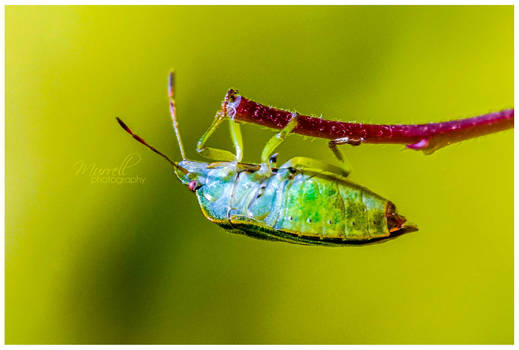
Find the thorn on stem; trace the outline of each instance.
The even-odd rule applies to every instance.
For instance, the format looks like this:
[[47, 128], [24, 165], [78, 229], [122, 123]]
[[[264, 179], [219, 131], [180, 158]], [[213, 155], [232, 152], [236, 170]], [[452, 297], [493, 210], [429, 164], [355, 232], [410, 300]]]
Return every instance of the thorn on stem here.
[[415, 150], [422, 150], [428, 147], [429, 145], [429, 139], [425, 138], [424, 138], [419, 141], [413, 144], [410, 144], [406, 145], [407, 148]]

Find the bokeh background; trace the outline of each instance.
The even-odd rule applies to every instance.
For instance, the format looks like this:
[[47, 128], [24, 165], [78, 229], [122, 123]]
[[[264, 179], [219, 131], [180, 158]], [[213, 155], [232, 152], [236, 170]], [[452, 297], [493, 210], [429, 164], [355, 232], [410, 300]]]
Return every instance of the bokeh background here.
[[[179, 154], [169, 120], [166, 87], [168, 69], [177, 69], [177, 98], [180, 126], [190, 158], [198, 158], [193, 146], [210, 122], [229, 86], [237, 88], [245, 96], [267, 104], [334, 119], [381, 123], [419, 123], [468, 117], [513, 107], [513, 6], [406, 7], [374, 6], [223, 7], [7, 6], [6, 13], [6, 255], [5, 334], [7, 344], [116, 343], [336, 343], [383, 344], [406, 343], [513, 343], [513, 130], [449, 146], [430, 156], [395, 145], [368, 145], [342, 148], [354, 168], [350, 178], [395, 202], [401, 212], [421, 229], [381, 245], [339, 248], [310, 247], [268, 242], [228, 233], [205, 220], [192, 193], [180, 185], [166, 162], [141, 146], [121, 130], [113, 118], [118, 115], [148, 141], [177, 159]], [[334, 161], [325, 141], [293, 136], [280, 149], [280, 163], [297, 154]], [[133, 158], [124, 178], [143, 178], [144, 183], [98, 184], [88, 171], [119, 168], [127, 156]], [[257, 162], [262, 146], [274, 132], [251, 125], [244, 127], [246, 161]], [[232, 149], [225, 126], [212, 138], [211, 145]]]

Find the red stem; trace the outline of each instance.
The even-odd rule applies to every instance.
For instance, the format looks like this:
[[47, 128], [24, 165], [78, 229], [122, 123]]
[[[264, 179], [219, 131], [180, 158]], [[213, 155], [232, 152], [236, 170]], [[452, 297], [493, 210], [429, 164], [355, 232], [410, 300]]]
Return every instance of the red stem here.
[[[412, 125], [382, 125], [342, 122], [301, 115], [299, 116], [297, 125], [293, 132], [304, 135], [328, 139], [349, 138], [350, 144], [371, 143], [406, 144], [408, 148], [419, 150], [429, 153], [452, 143], [475, 137], [508, 129], [514, 127], [514, 108], [475, 117], [444, 122]], [[287, 125], [292, 117], [292, 112], [262, 105], [239, 95], [237, 91], [230, 89], [227, 94], [222, 106], [224, 110], [231, 115], [235, 110], [234, 119], [240, 121], [254, 123], [271, 128], [280, 129]]]

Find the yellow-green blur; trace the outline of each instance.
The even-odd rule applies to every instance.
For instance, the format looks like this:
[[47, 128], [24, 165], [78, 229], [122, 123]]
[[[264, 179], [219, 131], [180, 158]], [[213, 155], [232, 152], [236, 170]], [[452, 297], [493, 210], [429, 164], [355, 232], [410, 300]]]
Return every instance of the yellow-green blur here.
[[[5, 12], [6, 49], [5, 58], [6, 215], [5, 260], [5, 337], [7, 344], [184, 344], [238, 343], [253, 344], [513, 344], [513, 129], [452, 145], [429, 156], [394, 145], [340, 146], [353, 169], [350, 179], [395, 202], [399, 210], [421, 229], [380, 245], [342, 249], [284, 244], [231, 235], [203, 218], [193, 194], [178, 182], [170, 164], [131, 139], [113, 119], [120, 115], [139, 135], [175, 160], [181, 159], [169, 117], [166, 77], [171, 67], [176, 69], [176, 98], [179, 123], [188, 157], [199, 160], [194, 148], [230, 86], [257, 102], [337, 120], [377, 123], [423, 123], [475, 116], [514, 106], [513, 6], [377, 6], [225, 7], [7, 6]], [[297, 155], [335, 162], [326, 142], [291, 135], [277, 150], [280, 164]], [[244, 161], [258, 163], [262, 148], [274, 132], [251, 125], [244, 127]], [[210, 141], [211, 146], [233, 150], [224, 127]]]

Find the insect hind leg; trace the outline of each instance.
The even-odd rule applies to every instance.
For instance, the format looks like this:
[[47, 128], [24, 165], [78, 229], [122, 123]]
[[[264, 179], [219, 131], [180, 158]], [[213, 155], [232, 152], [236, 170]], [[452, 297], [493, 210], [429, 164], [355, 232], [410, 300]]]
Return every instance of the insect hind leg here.
[[350, 173], [349, 169], [342, 167], [336, 166], [326, 162], [317, 159], [305, 157], [294, 157], [282, 165], [280, 168], [291, 168], [308, 171], [319, 174], [330, 174], [337, 175], [341, 177], [347, 177]]
[[357, 146], [362, 143], [363, 139], [355, 139], [347, 137], [339, 138], [329, 141], [328, 145], [331, 150], [340, 163], [340, 167], [346, 171], [347, 173], [351, 173], [351, 166], [337, 146], [344, 144], [349, 144], [353, 146]]

